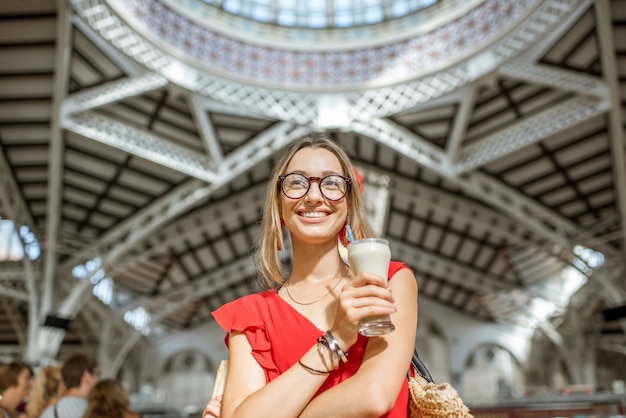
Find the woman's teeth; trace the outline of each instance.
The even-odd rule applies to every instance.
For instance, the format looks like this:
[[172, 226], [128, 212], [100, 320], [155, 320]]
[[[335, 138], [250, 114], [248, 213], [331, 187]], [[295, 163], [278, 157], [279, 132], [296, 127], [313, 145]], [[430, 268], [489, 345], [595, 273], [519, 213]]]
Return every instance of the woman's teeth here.
[[301, 214], [303, 217], [312, 218], [317, 218], [326, 216], [326, 213], [324, 212], [304, 212]]

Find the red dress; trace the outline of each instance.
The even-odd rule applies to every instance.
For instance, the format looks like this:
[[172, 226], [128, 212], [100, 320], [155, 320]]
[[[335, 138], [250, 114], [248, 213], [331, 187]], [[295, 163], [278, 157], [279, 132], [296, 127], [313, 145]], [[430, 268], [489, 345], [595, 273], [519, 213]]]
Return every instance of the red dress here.
[[[295, 364], [316, 342], [325, 331], [318, 328], [279, 296], [276, 289], [245, 296], [224, 305], [213, 312], [214, 319], [227, 333], [225, 340], [228, 347], [229, 333], [234, 330], [244, 332], [252, 348], [252, 354], [265, 372], [266, 382], [270, 382]], [[351, 377], [356, 373], [362, 361], [368, 338], [359, 335], [357, 341], [348, 351], [349, 362], [340, 364], [338, 369], [332, 372], [318, 391], [317, 395]], [[408, 418], [408, 384], [405, 380], [393, 410], [380, 418]], [[399, 269], [408, 268], [404, 263], [391, 261], [389, 272], [390, 279]]]

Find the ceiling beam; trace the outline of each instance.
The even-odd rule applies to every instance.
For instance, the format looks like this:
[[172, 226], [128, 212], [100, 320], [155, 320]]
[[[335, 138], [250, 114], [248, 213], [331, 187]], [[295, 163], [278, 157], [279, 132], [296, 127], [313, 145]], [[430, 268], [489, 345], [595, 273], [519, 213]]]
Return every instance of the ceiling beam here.
[[178, 287], [174, 290], [158, 297], [149, 299], [141, 298], [135, 301], [128, 307], [125, 310], [131, 309], [137, 306], [143, 306], [152, 316], [152, 322], [155, 323], [160, 321], [169, 315], [197, 300], [227, 288], [232, 285], [240, 282], [244, 279], [253, 275], [255, 270], [250, 257], [245, 257], [229, 264], [210, 273], [202, 275], [187, 285]]
[[478, 88], [476, 85], [472, 85], [462, 90], [465, 93], [463, 94], [457, 111], [455, 115], [451, 132], [447, 142], [446, 151], [448, 160], [453, 167], [457, 162], [461, 152], [463, 142], [466, 137], [469, 124], [476, 100]]
[[97, 33], [94, 29], [76, 15], [72, 15], [72, 22], [95, 46], [112, 60], [114, 64], [118, 66], [124, 73], [130, 76], [135, 76], [143, 73], [147, 70], [135, 61], [130, 58]]
[[394, 150], [400, 154], [421, 165], [431, 169], [445, 177], [453, 177], [454, 173], [449, 165], [447, 157], [441, 150], [406, 128], [395, 123], [387, 119], [381, 119], [364, 114], [356, 117], [351, 125], [352, 132], [368, 137]]
[[26, 302], [30, 302], [29, 293], [23, 290], [24, 289], [19, 289], [14, 286], [10, 287], [5, 283], [0, 285], [0, 295]]
[[199, 132], [206, 151], [214, 165], [215, 166], [219, 166], [223, 162], [224, 156], [219, 139], [216, 134], [215, 129], [204, 107], [204, 100], [196, 94], [191, 94], [190, 106], [192, 115]]
[[240, 220], [242, 216], [249, 215], [251, 208], [255, 211], [257, 207], [261, 207], [266, 198], [266, 185], [262, 184], [230, 196], [227, 199], [190, 213], [163, 227], [158, 229], [158, 233], [147, 236], [142, 240], [140, 245], [128, 249], [120, 260], [107, 269], [107, 274], [111, 277], [115, 277], [129, 267], [149, 258], [154, 255], [163, 254], [170, 248], [176, 247], [186, 241], [196, 242], [196, 238], [200, 237], [208, 231], [214, 230], [217, 225], [227, 225]]
[[456, 263], [448, 258], [432, 254], [401, 241], [390, 239], [390, 245], [394, 252], [394, 257], [402, 260], [417, 270], [427, 272], [434, 277], [445, 278], [447, 284], [449, 285], [471, 290], [478, 293], [492, 292], [496, 292], [504, 290], [523, 290], [521, 286], [511, 283], [503, 281], [501, 277], [488, 274], [461, 263]]
[[[72, 0], [68, 3], [70, 3], [74, 12], [93, 30], [93, 33], [85, 32], [90, 35], [97, 34], [114, 47], [125, 54], [144, 67], [154, 71], [162, 69], [172, 63], [174, 60], [162, 52], [153, 44], [137, 34], [128, 26], [122, 20], [109, 6], [106, 1]], [[110, 51], [107, 47], [102, 52]]]
[[4, 147], [0, 147], [0, 210], [4, 217], [13, 221], [17, 228], [21, 225], [27, 225], [31, 231], [36, 231], [35, 224], [30, 211], [27, 205], [21, 190], [15, 178], [6, 156]]
[[205, 110], [210, 112], [243, 117], [248, 118], [252, 118], [271, 121], [274, 118], [269, 118], [257, 109], [242, 109], [241, 107], [230, 105], [207, 98], [207, 97], [198, 95], [197, 98], [202, 100], [202, 106]]
[[62, 103], [61, 114], [64, 118], [74, 114], [84, 112], [131, 98], [162, 89], [168, 85], [169, 81], [164, 77], [156, 73], [146, 73], [144, 74], [113, 81], [91, 88], [82, 90], [67, 97]]
[[604, 78], [609, 85], [610, 97], [609, 128], [611, 143], [611, 156], [613, 160], [613, 184], [619, 213], [622, 236], [622, 253], [620, 257], [623, 261], [626, 257], [626, 167], [624, 121], [624, 107], [621, 101], [620, 94], [623, 90], [620, 79], [616, 55], [616, 46], [614, 40], [614, 33], [610, 2], [606, 0], [595, 1], [596, 27], [599, 39], [598, 45], [601, 49], [599, 53], [601, 59]]
[[431, 169], [476, 198], [508, 214], [534, 232], [559, 246], [566, 251], [574, 247], [574, 243], [583, 242], [608, 256], [616, 254], [613, 249], [595, 238], [587, 231], [583, 230], [571, 221], [493, 178], [476, 170], [459, 175], [453, 173], [446, 164], [443, 154], [406, 129], [386, 120], [376, 118], [362, 119], [354, 127], [355, 132], [368, 137], [375, 141], [393, 149], [404, 156], [420, 165]]
[[191, 179], [121, 223], [115, 228], [109, 231], [99, 240], [83, 250], [76, 253], [61, 266], [60, 270], [66, 274], [78, 263], [99, 257], [116, 260], [119, 255], [132, 253], [135, 245], [148, 237], [165, 223], [187, 211], [206, 199], [216, 190], [251, 168], [264, 159], [269, 157], [308, 132], [307, 129], [295, 127], [289, 124], [280, 123], [229, 155], [212, 184], [207, 185], [195, 179]]
[[517, 59], [498, 68], [499, 75], [522, 81], [555, 89], [561, 91], [570, 92], [585, 96], [591, 96], [604, 101], [609, 102], [611, 93], [609, 85], [606, 81], [601, 78], [561, 68], [557, 68], [543, 64], [528, 64], [527, 62]]
[[461, 150], [460, 158], [454, 169], [459, 175], [472, 170], [515, 152], [527, 146], [545, 139], [562, 131], [586, 121], [609, 110], [609, 105], [607, 101], [582, 96], [570, 99], [543, 111], [533, 116], [523, 119], [516, 123], [482, 139], [473, 143]]
[[128, 153], [210, 183], [216, 182], [216, 173], [212, 171], [209, 159], [204, 155], [193, 151], [188, 148], [175, 144], [149, 132], [99, 115], [91, 112], [85, 112], [64, 119], [63, 128], [92, 140], [114, 147]]
[[523, 52], [520, 56], [521, 59], [533, 62], [537, 62], [543, 58], [556, 43], [563, 38], [573, 25], [578, 22], [581, 18], [588, 10], [595, 0], [584, 0], [569, 4], [553, 4], [570, 13], [562, 15], [558, 18], [558, 25], [555, 30], [545, 34], [538, 39]]
[[[68, 90], [71, 64], [71, 33], [72, 27], [69, 6], [64, 2], [57, 2], [57, 27], [55, 53], [55, 67], [53, 85], [51, 123], [50, 128], [50, 136], [46, 217], [46, 229], [45, 238], [48, 245], [43, 249], [44, 261], [44, 270], [42, 291], [40, 303], [40, 312], [36, 313], [43, 319], [43, 315], [50, 313], [53, 305], [54, 291], [58, 258], [56, 247], [61, 219], [61, 213], [63, 186], [63, 181], [62, 177], [63, 169], [64, 141], [61, 118], [61, 109]], [[35, 333], [29, 337], [35, 337]], [[36, 355], [33, 351], [32, 355]]]
[[[208, 187], [189, 190], [188, 185], [177, 191], [183, 195], [171, 194], [165, 199], [161, 199], [130, 219], [121, 226], [111, 231], [104, 240], [96, 243], [93, 248], [85, 249], [85, 253], [92, 253], [98, 246], [101, 250], [106, 244], [107, 251], [94, 251], [102, 259], [102, 269], [106, 271], [111, 266], [132, 247], [136, 245], [152, 233], [166, 222], [188, 210], [210, 195], [213, 191], [221, 187], [245, 172], [258, 163], [306, 134], [308, 129], [301, 127], [296, 127], [287, 123], [281, 123], [274, 126], [229, 155], [220, 169], [220, 173], [215, 182]], [[84, 280], [72, 288], [70, 293], [60, 305], [58, 309], [61, 316], [72, 317], [85, 302], [87, 293], [92, 287], [90, 280]], [[116, 237], [120, 239], [111, 241], [112, 237]]]
[[387, 173], [391, 181], [391, 198], [397, 203], [393, 206], [410, 206], [419, 207], [423, 210], [430, 209], [436, 212], [440, 217], [447, 217], [461, 223], [472, 225], [472, 230], [478, 233], [488, 233], [493, 240], [521, 246], [545, 247], [545, 238], [537, 235], [535, 231], [513, 219], [484, 205], [477, 203], [473, 203], [457, 195], [443, 191], [435, 187], [405, 179], [391, 173]]

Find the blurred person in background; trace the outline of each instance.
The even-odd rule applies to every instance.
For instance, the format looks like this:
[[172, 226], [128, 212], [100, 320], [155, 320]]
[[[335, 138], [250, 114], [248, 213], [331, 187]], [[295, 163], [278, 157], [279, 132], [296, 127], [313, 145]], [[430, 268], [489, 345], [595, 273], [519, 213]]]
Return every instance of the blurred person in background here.
[[34, 378], [29, 398], [26, 407], [27, 418], [39, 418], [44, 409], [55, 404], [65, 393], [66, 389], [61, 377], [61, 370], [60, 366], [44, 366]]
[[0, 415], [3, 418], [20, 418], [23, 416], [20, 410], [23, 406], [23, 404], [30, 391], [33, 373], [31, 368], [27, 364], [16, 361], [9, 363], [0, 365]]
[[82, 418], [141, 418], [140, 414], [134, 410], [124, 389], [115, 379], [104, 379], [96, 384], [91, 391], [88, 398], [88, 406]]
[[87, 407], [87, 399], [91, 390], [97, 384], [99, 375], [97, 363], [83, 354], [75, 354], [66, 360], [61, 367], [61, 374], [63, 383], [67, 389], [64, 395], [53, 405], [48, 406], [42, 413], [41, 418], [78, 418], [82, 417]]

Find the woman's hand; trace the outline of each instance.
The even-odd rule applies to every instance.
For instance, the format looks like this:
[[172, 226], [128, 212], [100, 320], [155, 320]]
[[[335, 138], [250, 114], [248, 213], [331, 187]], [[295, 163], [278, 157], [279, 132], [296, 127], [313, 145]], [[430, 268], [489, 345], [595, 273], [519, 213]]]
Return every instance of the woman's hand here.
[[221, 394], [210, 400], [207, 404], [202, 414], [202, 418], [211, 417], [220, 417], [222, 396]]
[[339, 297], [338, 307], [331, 331], [345, 352], [355, 343], [358, 337], [358, 328], [362, 319], [374, 316], [391, 314], [396, 312], [393, 295], [385, 279], [375, 274], [364, 272], [355, 276], [343, 287]]

